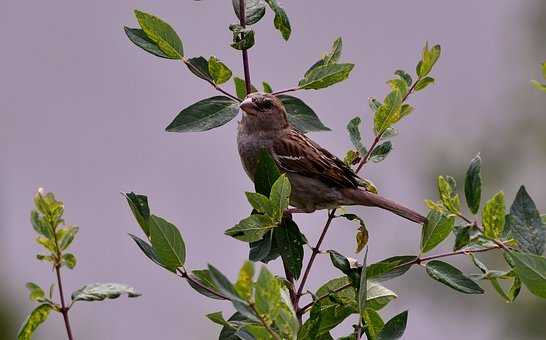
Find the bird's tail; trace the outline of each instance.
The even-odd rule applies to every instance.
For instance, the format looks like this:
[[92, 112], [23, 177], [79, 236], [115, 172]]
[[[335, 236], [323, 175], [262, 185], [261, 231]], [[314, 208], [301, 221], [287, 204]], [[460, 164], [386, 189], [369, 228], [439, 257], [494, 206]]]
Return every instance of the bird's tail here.
[[395, 214], [419, 224], [422, 224], [426, 222], [426, 217], [414, 211], [395, 202], [376, 194], [366, 191], [358, 189], [342, 189], [345, 197], [349, 199], [351, 205], [360, 205], [374, 207], [378, 207], [390, 211]]

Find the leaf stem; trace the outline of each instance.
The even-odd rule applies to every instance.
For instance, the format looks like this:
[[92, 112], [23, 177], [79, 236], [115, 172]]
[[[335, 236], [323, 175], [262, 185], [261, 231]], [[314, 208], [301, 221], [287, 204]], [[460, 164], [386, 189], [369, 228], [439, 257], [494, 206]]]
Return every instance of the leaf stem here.
[[208, 78], [206, 74], [203, 74], [203, 72], [189, 62], [187, 58], [182, 58], [182, 60], [187, 66], [189, 68], [194, 71], [194, 72], [199, 74], [202, 75], [203, 79], [209, 83], [214, 89], [222, 93], [232, 99], [238, 102], [241, 102], [241, 99], [229, 93], [220, 87]]
[[196, 280], [190, 275], [189, 275], [185, 269], [181, 270], [177, 269], [178, 274], [179, 272], [179, 276], [196, 285], [207, 291], [211, 294], [217, 296], [217, 297], [225, 300], [229, 300], [227, 297], [202, 284], [202, 283]]
[[[243, 49], [242, 52], [243, 65], [246, 91], [247, 95], [251, 93], [251, 80], [250, 75], [249, 58], [247, 49]], [[240, 0], [239, 3], [240, 6], [239, 9], [240, 24], [243, 29], [246, 25], [246, 7], [245, 0]]]

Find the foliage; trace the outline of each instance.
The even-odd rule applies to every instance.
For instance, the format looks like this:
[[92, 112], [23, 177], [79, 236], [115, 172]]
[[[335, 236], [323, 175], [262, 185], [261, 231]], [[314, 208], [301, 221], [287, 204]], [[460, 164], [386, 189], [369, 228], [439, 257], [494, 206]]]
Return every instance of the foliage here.
[[[125, 293], [130, 297], [136, 297], [141, 296], [133, 288], [126, 285], [114, 283], [97, 283], [85, 285], [71, 294], [71, 300], [69, 304], [65, 299], [61, 278], [61, 268], [75, 269], [76, 263], [76, 255], [66, 252], [74, 240], [79, 230], [76, 226], [66, 224], [63, 218], [64, 210], [64, 204], [56, 199], [53, 193], [46, 193], [40, 188], [34, 197], [35, 208], [31, 212], [31, 222], [34, 229], [39, 235], [36, 240], [44, 252], [37, 255], [37, 259], [49, 263], [56, 273], [60, 302], [54, 302], [54, 294], [55, 284], [51, 284], [47, 294], [38, 284], [30, 282], [25, 285], [29, 291], [29, 299], [39, 304], [29, 315], [18, 331], [18, 340], [29, 340], [37, 328], [48, 319], [50, 312], [57, 312], [63, 315], [69, 339], [73, 338], [68, 317], [69, 312], [77, 301], [101, 301], [107, 298], [114, 299]], [[135, 215], [142, 221], [143, 206], [135, 200], [131, 208], [135, 210]]]

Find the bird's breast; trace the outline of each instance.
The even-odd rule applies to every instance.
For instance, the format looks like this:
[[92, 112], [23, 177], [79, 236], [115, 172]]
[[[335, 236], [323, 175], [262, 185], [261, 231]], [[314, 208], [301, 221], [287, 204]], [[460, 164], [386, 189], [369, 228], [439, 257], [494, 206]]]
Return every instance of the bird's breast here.
[[246, 133], [241, 131], [240, 128], [237, 138], [238, 150], [243, 167], [248, 176], [253, 180], [261, 150], [270, 150], [273, 144], [273, 139], [262, 136], [259, 136], [254, 133]]

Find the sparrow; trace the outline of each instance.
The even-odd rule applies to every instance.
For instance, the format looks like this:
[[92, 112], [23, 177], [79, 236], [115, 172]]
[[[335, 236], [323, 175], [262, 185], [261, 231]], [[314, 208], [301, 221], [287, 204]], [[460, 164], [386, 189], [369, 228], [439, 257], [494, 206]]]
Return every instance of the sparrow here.
[[351, 168], [338, 158], [312, 140], [288, 122], [286, 109], [280, 99], [273, 95], [255, 92], [248, 95], [239, 106], [243, 114], [239, 123], [237, 139], [238, 150], [244, 170], [253, 182], [260, 153], [265, 150], [269, 153], [280, 170], [287, 175], [292, 187], [290, 199], [290, 205], [304, 212], [311, 212], [323, 209], [333, 209], [342, 206], [358, 205], [382, 208], [416, 223], [421, 224], [427, 221], [425, 217], [414, 211], [379, 195], [368, 191], [360, 185], [364, 182]]

